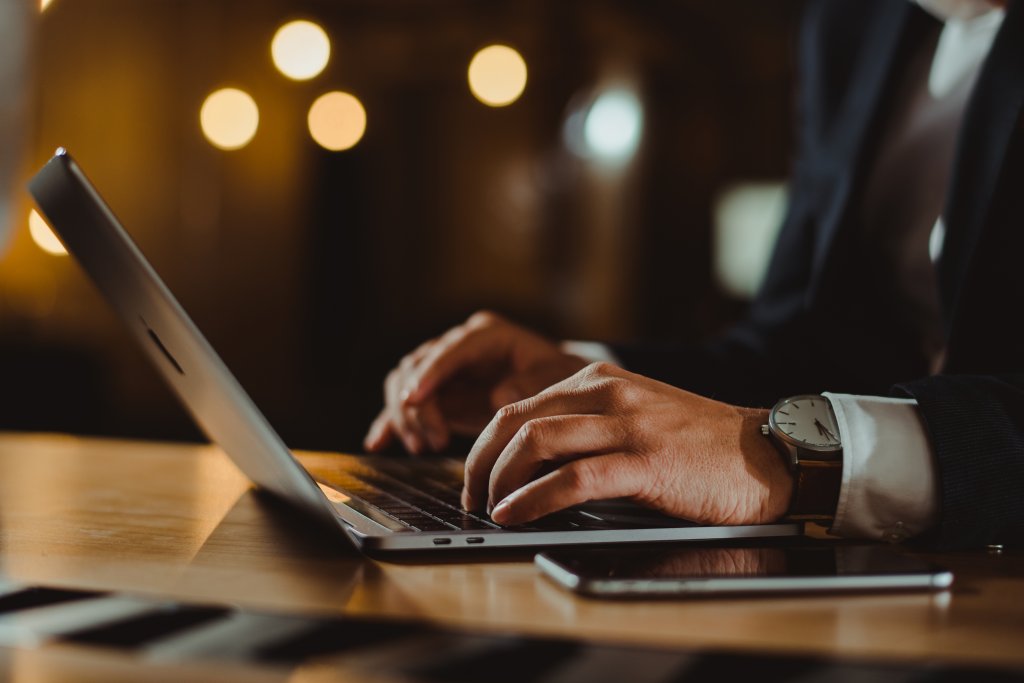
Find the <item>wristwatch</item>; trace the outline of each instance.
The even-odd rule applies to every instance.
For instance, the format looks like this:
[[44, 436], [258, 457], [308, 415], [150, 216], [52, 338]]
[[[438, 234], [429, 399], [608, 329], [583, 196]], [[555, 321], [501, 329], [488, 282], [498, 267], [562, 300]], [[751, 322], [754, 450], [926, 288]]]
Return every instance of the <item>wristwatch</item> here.
[[842, 447], [837, 422], [830, 401], [821, 395], [799, 395], [781, 400], [770, 410], [768, 424], [761, 426], [762, 435], [767, 436], [780, 451], [794, 479], [793, 496], [786, 516], [790, 518], [828, 520], [834, 519], [842, 480]]

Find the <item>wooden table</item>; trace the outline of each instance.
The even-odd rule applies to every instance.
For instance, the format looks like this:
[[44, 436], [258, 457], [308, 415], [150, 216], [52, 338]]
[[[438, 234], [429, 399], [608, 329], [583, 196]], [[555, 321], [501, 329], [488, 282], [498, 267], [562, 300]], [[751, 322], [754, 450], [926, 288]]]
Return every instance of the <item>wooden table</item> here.
[[[956, 572], [956, 586], [948, 593], [655, 602], [604, 602], [574, 597], [537, 575], [527, 554], [497, 560], [485, 553], [477, 559], [430, 563], [380, 562], [364, 558], [347, 546], [342, 537], [310, 532], [301, 522], [267, 507], [223, 453], [215, 447], [77, 438], [72, 436], [0, 434], [0, 576], [34, 584], [154, 593], [194, 601], [229, 602], [254, 608], [318, 614], [352, 614], [425, 619], [461, 628], [581, 637], [616, 643], [811, 653], [902, 660], [1021, 666], [1024, 662], [1024, 555], [1016, 551], [955, 553], [931, 556]], [[0, 653], [0, 666], [15, 655], [37, 674], [34, 679], [79, 677], [97, 665], [93, 653], [49, 652], [44, 650]], [[101, 655], [103, 678], [129, 664]]]

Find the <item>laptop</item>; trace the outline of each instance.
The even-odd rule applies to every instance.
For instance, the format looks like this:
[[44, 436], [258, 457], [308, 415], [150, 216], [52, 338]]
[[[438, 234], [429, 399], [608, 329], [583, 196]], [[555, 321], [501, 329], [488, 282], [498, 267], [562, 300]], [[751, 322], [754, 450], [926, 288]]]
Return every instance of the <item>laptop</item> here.
[[339, 455], [303, 457], [308, 469], [292, 454], [142, 254], [69, 153], [62, 147], [29, 183], [29, 189], [43, 215], [68, 250], [76, 258], [206, 435], [217, 444], [255, 485], [301, 511], [340, 530], [361, 550], [380, 553], [420, 551], [447, 553], [456, 550], [726, 539], [801, 535], [803, 524], [791, 522], [741, 526], [706, 526], [668, 517], [622, 500], [592, 503], [546, 517], [526, 526], [502, 528], [486, 516], [461, 509], [462, 462], [456, 459]]

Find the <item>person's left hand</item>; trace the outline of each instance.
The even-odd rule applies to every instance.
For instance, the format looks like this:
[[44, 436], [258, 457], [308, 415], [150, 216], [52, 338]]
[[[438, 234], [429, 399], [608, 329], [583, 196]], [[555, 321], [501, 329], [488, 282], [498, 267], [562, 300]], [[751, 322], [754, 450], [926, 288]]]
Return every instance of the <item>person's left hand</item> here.
[[781, 517], [788, 507], [794, 483], [780, 455], [760, 431], [769, 411], [736, 407], [705, 398], [604, 363], [595, 363], [532, 397], [501, 408], [481, 434], [466, 461], [463, 503], [468, 510], [488, 507], [495, 522], [504, 525], [523, 524], [553, 512], [591, 500], [625, 497], [663, 513], [701, 523], [730, 525], [773, 522]]

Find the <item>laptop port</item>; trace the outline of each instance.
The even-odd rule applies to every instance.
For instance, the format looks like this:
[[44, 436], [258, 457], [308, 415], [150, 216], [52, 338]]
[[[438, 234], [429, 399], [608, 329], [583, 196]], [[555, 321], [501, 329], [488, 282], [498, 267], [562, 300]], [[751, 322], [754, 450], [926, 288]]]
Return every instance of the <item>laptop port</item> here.
[[470, 537], [466, 539], [466, 544], [484, 544], [484, 538], [480, 537]]
[[433, 538], [433, 545], [447, 545], [451, 544], [451, 538]]

